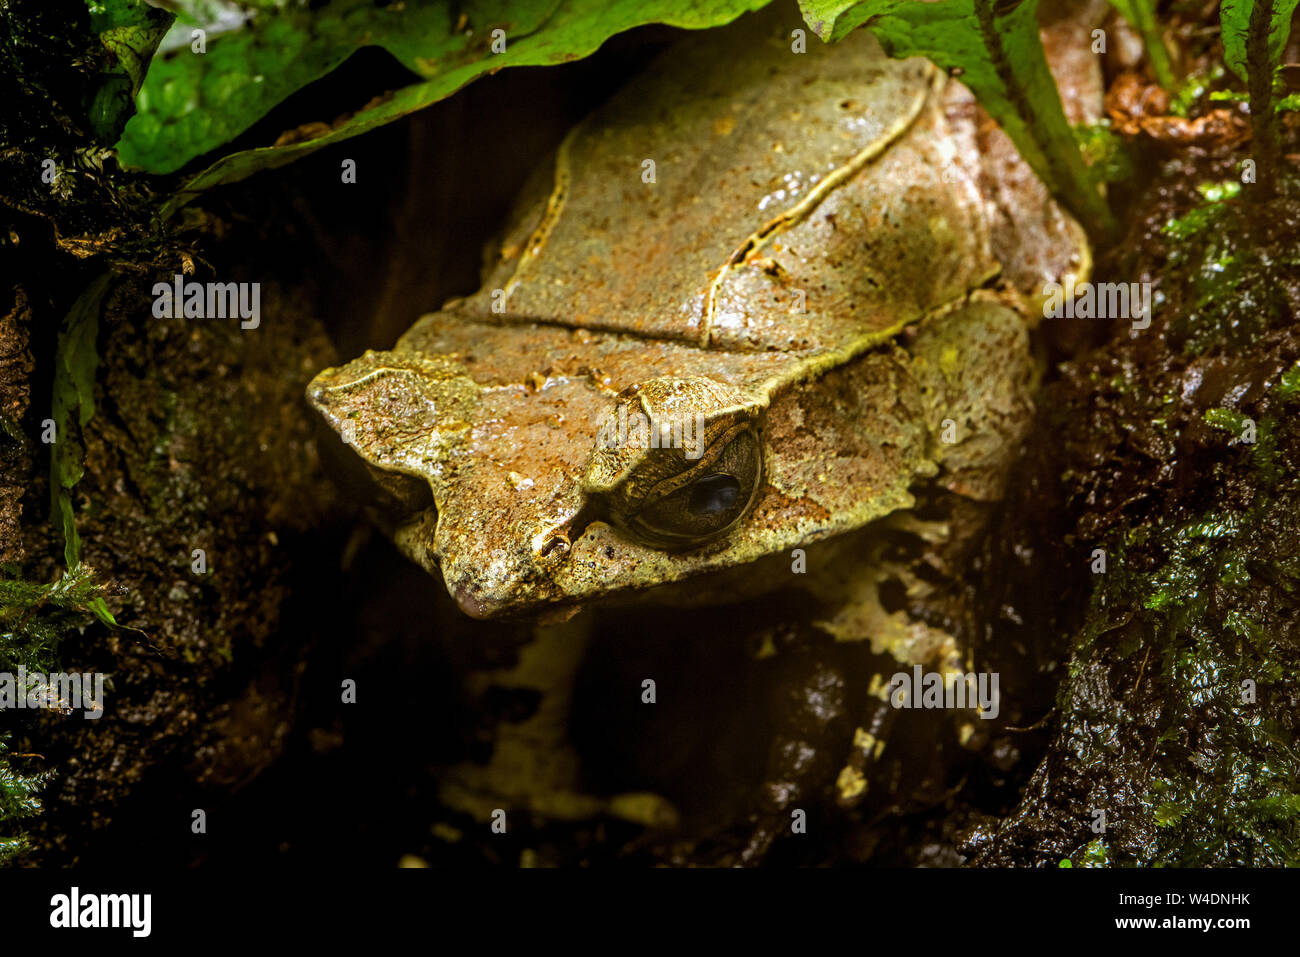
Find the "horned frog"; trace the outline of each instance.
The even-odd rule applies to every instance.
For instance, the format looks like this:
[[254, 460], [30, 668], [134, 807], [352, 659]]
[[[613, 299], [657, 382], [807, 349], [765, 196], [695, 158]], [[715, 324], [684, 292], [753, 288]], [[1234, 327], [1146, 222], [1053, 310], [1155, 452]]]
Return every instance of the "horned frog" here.
[[[491, 252], [481, 290], [420, 319], [395, 346], [320, 372], [308, 388], [309, 401], [359, 458], [374, 481], [377, 515], [401, 551], [443, 581], [460, 608], [475, 619], [526, 618], [534, 634], [512, 667], [466, 680], [541, 691], [534, 713], [500, 726], [490, 762], [453, 769], [444, 779], [443, 802], [486, 821], [498, 808], [558, 819], [608, 814], [649, 824], [670, 823], [675, 809], [655, 793], [587, 795], [564, 731], [572, 684], [590, 629], [584, 606], [632, 597], [653, 603], [731, 603], [777, 588], [800, 588], [817, 598], [815, 627], [840, 642], [865, 642], [903, 667], [962, 673], [973, 665], [953, 637], [885, 606], [880, 590], [891, 577], [915, 595], [927, 584], [887, 557], [880, 530], [904, 528], [936, 547], [959, 532], [951, 524], [913, 514], [920, 488], [985, 503], [999, 498], [1011, 456], [1030, 419], [1036, 370], [1028, 332], [1044, 282], [1087, 279], [1091, 257], [1081, 229], [1052, 200], [961, 85], [922, 59], [890, 60], [864, 30], [833, 46], [791, 47], [798, 13], [783, 8], [745, 16], [729, 27], [689, 36], [572, 131]], [[883, 721], [864, 721], [843, 741], [834, 791], [849, 806], [869, 789], [871, 762], [887, 744]], [[1074, 117], [1094, 115], [1101, 87], [1095, 64], [1075, 63]], [[772, 786], [769, 806], [783, 809], [800, 789]], [[1062, 43], [1063, 56], [1081, 58], [1086, 43]]]

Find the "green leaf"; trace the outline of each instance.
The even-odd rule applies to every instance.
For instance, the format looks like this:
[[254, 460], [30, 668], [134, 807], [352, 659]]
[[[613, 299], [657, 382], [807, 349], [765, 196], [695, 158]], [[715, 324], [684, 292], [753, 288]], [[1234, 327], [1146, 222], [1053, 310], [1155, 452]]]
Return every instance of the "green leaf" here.
[[[92, 282], [78, 298], [63, 321], [57, 340], [52, 407], [55, 434], [51, 452], [51, 486], [53, 515], [62, 532], [65, 549], [65, 565], [74, 570], [80, 565], [80, 540], [77, 534], [70, 493], [84, 473], [84, 445], [80, 433], [94, 415], [94, 382], [98, 363], [97, 338], [101, 303], [112, 276], [112, 272], [105, 272]], [[101, 618], [108, 614], [105, 606], [102, 614], [96, 609]]]
[[1252, 125], [1252, 154], [1257, 163], [1256, 185], [1248, 195], [1257, 202], [1267, 201], [1276, 195], [1281, 149], [1274, 104], [1279, 85], [1278, 69], [1291, 30], [1291, 20], [1299, 0], [1223, 0], [1220, 11], [1225, 63], [1248, 86]]
[[149, 5], [142, 0], [86, 0], [91, 16], [91, 27], [105, 48], [113, 54], [131, 81], [132, 94], [138, 93], [144, 81], [153, 53], [175, 19], [175, 14]]
[[799, 0], [806, 23], [824, 40], [837, 40], [860, 25], [872, 31], [891, 57], [925, 56], [944, 69], [961, 71], [960, 77], [1011, 138], [1022, 155], [1049, 188], [1095, 237], [1111, 231], [1114, 224], [1077, 146], [1044, 55], [1037, 27], [1037, 0], [938, 0], [926, 4], [912, 0]]
[[[1292, 17], [1299, 0], [1223, 0], [1220, 12], [1225, 63], [1242, 81], [1249, 84], [1251, 73], [1261, 68], [1268, 70], [1270, 79], [1281, 59], [1290, 31]], [[1256, 37], [1252, 41], [1252, 29]]]
[[1177, 83], [1167, 48], [1164, 43], [1163, 36], [1156, 18], [1153, 0], [1110, 0], [1112, 4], [1128, 22], [1142, 37], [1154, 75], [1159, 85], [1167, 90], [1173, 90]]
[[150, 6], [142, 0], [87, 0], [91, 28], [118, 66], [116, 71], [106, 73], [92, 98], [89, 115], [93, 132], [101, 142], [111, 143], [120, 136], [134, 109], [133, 97], [139, 92], [146, 76], [153, 53], [175, 18], [173, 13]]
[[[369, 0], [334, 0], [316, 11], [297, 7], [256, 14], [243, 30], [209, 37], [206, 54], [193, 54], [189, 45], [155, 62], [138, 99], [138, 113], [129, 123], [118, 149], [123, 164], [157, 173], [171, 172], [239, 135], [291, 93], [331, 71], [362, 46], [382, 46], [425, 82], [409, 85], [339, 123], [326, 134], [302, 142], [245, 151], [220, 160], [184, 187], [187, 194], [284, 164], [327, 145], [377, 127], [444, 98], [475, 79], [505, 67], [555, 64], [588, 56], [614, 34], [651, 22], [696, 29], [721, 25], [750, 10], [764, 6], [769, 0], [632, 0], [611, 5], [604, 0], [422, 0], [380, 7]], [[503, 30], [504, 52], [493, 52], [495, 30]]]

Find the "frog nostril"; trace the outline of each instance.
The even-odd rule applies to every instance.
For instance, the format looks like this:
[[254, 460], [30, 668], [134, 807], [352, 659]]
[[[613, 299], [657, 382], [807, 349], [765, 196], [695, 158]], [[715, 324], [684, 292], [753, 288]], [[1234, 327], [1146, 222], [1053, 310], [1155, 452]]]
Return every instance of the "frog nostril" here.
[[567, 536], [561, 535], [554, 535], [545, 543], [539, 551], [540, 557], [547, 557], [558, 548], [567, 551], [570, 546]]
[[542, 545], [538, 550], [538, 556], [544, 558], [556, 552], [567, 553], [574, 542], [581, 537], [593, 522], [605, 519], [605, 509], [596, 501], [588, 500], [573, 517], [551, 530]]

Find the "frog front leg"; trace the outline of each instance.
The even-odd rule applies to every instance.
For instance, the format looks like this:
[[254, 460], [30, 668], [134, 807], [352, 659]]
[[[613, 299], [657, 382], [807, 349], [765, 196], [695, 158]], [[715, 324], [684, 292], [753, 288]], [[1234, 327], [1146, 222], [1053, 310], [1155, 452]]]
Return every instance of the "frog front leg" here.
[[[715, 865], [761, 865], [778, 841], [792, 841], [797, 848], [798, 834], [815, 833], [828, 825], [835, 806], [845, 809], [859, 805], [871, 790], [867, 785], [885, 748], [896, 712], [886, 700], [862, 693], [864, 688], [888, 683], [888, 676], [871, 673], [881, 668], [880, 659], [865, 642], [839, 642], [809, 625], [790, 623], [764, 639], [765, 656], [757, 663], [768, 671], [761, 706], [772, 726], [762, 782], [752, 797], [743, 828], [729, 840], [716, 838], [706, 859]], [[860, 786], [845, 787], [846, 782], [861, 782]], [[846, 760], [846, 745], [852, 744]]]
[[[1024, 321], [1015, 296], [981, 292], [942, 316], [933, 317], [912, 336], [910, 371], [925, 397], [927, 425], [932, 435], [931, 454], [940, 469], [924, 488], [913, 489], [924, 508], [897, 511], [836, 551], [812, 583], [821, 593], [827, 612], [817, 624], [840, 641], [869, 641], [874, 655], [883, 657], [887, 664], [870, 678], [866, 705], [837, 784], [837, 800], [847, 808], [861, 803], [870, 790], [872, 771], [880, 762], [901, 707], [916, 705], [916, 668], [924, 675], [938, 675], [947, 687], [973, 673], [976, 665], [957, 637], [957, 628], [932, 615], [928, 624], [906, 610], [935, 607], [947, 593], [956, 594], [975, 541], [984, 533], [993, 503], [1000, 498], [1013, 457], [1030, 420], [1035, 372]], [[982, 722], [969, 706], [955, 713], [957, 743], [972, 749], [982, 740]], [[911, 541], [911, 547], [900, 550], [899, 541]]]
[[[889, 749], [901, 706], [913, 703], [899, 698], [900, 675], [911, 681], [918, 666], [923, 673], [941, 676], [947, 682], [958, 680], [973, 667], [954, 636], [914, 618], [904, 609], [887, 609], [880, 590], [887, 582], [923, 604], [934, 585], [915, 575], [906, 563], [877, 558], [868, 568], [858, 567], [859, 579], [841, 591], [835, 612], [818, 623], [840, 640], [868, 646], [871, 665], [854, 670], [855, 677], [866, 684], [866, 694], [858, 697], [854, 710], [855, 721], [844, 761], [835, 780], [835, 802], [844, 809], [857, 807], [871, 794], [876, 770]], [[910, 515], [887, 522], [887, 531], [896, 537], [904, 524], [914, 531], [916, 523]], [[930, 525], [928, 534], [938, 536], [946, 531], [942, 523], [924, 523]], [[972, 715], [965, 712], [955, 717], [959, 724], [968, 723]], [[964, 744], [971, 736], [959, 730], [957, 740]]]
[[579, 821], [607, 815], [649, 827], [671, 827], [677, 820], [676, 810], [663, 797], [649, 793], [627, 793], [610, 796], [591, 795], [579, 789], [580, 761], [568, 734], [576, 675], [590, 643], [594, 618], [588, 613], [580, 613], [566, 622], [530, 625], [531, 639], [518, 650], [516, 662], [512, 666], [471, 672], [464, 681], [470, 700], [483, 708], [491, 695], [507, 695], [529, 703], [522, 714], [505, 714], [493, 729], [492, 752], [486, 763], [463, 763], [447, 770], [440, 781], [439, 798], [444, 805], [486, 822], [519, 812], [544, 820]]
[[822, 802], [825, 783], [834, 773], [840, 744], [849, 721], [849, 678], [844, 659], [822, 633], [796, 626], [774, 641], [778, 651], [773, 663], [780, 675], [770, 688], [767, 705], [775, 725], [756, 813], [751, 818], [751, 831], [736, 863], [751, 865], [759, 864], [779, 837], [801, 832], [800, 811], [805, 819], [802, 826], [806, 830], [806, 814]]

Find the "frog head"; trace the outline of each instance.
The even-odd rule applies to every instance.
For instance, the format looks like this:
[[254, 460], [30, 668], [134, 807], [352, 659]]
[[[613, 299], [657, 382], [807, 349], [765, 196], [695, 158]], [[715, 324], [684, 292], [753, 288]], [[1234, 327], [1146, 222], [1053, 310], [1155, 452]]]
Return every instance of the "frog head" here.
[[[690, 349], [616, 336], [589, 336], [541, 326], [508, 328], [438, 313], [423, 320], [407, 339], [438, 337], [449, 351], [434, 355], [401, 347], [389, 353], [371, 352], [339, 369], [326, 370], [312, 383], [309, 399], [382, 484], [394, 489], [392, 475], [408, 475], [433, 489], [431, 505], [414, 495], [389, 495], [385, 520], [400, 548], [431, 571], [439, 572], [463, 609], [475, 617], [530, 613], [555, 602], [569, 606], [612, 592], [644, 588], [758, 556], [764, 534], [754, 521], [770, 456], [764, 435], [769, 403], [760, 363], [715, 361]], [[566, 374], [557, 362], [519, 374], [536, 352], [562, 358], [578, 374]], [[647, 361], [676, 371], [622, 381]]]
[[[852, 530], [913, 503], [912, 484], [932, 476], [966, 495], [993, 497], [986, 475], [995, 475], [1008, 447], [1003, 430], [1023, 421], [1030, 364], [1023, 321], [1012, 311], [990, 302], [967, 307], [896, 342], [866, 350], [854, 358], [703, 350], [675, 343], [534, 324], [487, 323], [444, 312], [424, 317], [391, 352], [372, 352], [318, 375], [308, 391], [311, 403], [389, 493], [379, 518], [408, 557], [441, 577], [464, 611], [475, 617], [534, 614], [733, 568]], [[951, 444], [943, 437], [948, 423], [958, 432]]]

